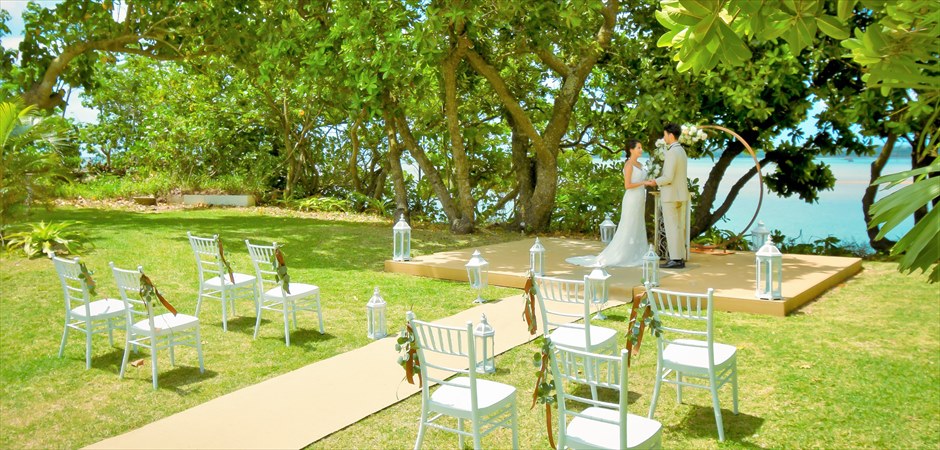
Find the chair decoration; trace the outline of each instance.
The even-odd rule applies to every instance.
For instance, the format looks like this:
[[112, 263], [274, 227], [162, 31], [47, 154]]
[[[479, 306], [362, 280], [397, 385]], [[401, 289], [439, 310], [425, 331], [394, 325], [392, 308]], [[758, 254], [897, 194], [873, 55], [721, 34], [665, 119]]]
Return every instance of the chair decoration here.
[[659, 337], [661, 333], [661, 325], [660, 321], [656, 319], [649, 303], [649, 296], [646, 292], [634, 296], [632, 304], [628, 327], [626, 350], [628, 351], [627, 362], [628, 368], [632, 360], [632, 356], [639, 354], [639, 349], [642, 342], [644, 332], [648, 325], [650, 331], [655, 337]]
[[290, 294], [290, 277], [288, 273], [283, 254], [280, 249], [279, 245], [275, 244], [274, 252], [272, 258], [271, 263], [276, 273], [275, 277], [276, 281], [280, 282], [283, 290], [288, 294]]
[[96, 283], [92, 277], [93, 272], [88, 270], [84, 262], [79, 262], [80, 273], [78, 277], [86, 286], [88, 293], [92, 296], [97, 296], [96, 289]]
[[218, 246], [220, 259], [223, 265], [227, 271], [229, 275], [230, 279], [233, 284], [235, 283], [234, 273], [232, 268], [229, 262], [225, 258], [222, 240], [220, 237], [218, 240]]
[[[148, 307], [152, 308], [156, 302], [153, 298], [156, 297], [163, 306], [171, 313], [175, 316], [178, 314], [177, 310], [165, 299], [152, 282], [144, 273], [141, 273], [140, 282], [140, 293], [141, 299], [148, 303]], [[221, 243], [220, 245], [220, 252], [221, 250]]]
[[405, 371], [405, 378], [409, 384], [415, 385], [414, 378], [416, 374], [418, 378], [418, 386], [422, 387], [422, 382], [420, 370], [420, 363], [417, 356], [418, 345], [415, 339], [413, 330], [410, 323], [406, 323], [397, 340], [395, 348], [400, 353], [398, 361]]
[[540, 403], [545, 405], [547, 434], [551, 448], [555, 449], [554, 435], [552, 425], [552, 417], [551, 410], [557, 399], [555, 392], [555, 381], [550, 379], [549, 375], [549, 368], [551, 348], [551, 339], [545, 336], [537, 338], [540, 345], [540, 351], [533, 355], [533, 365], [538, 368], [535, 388], [533, 392], [531, 410], [535, 407], [536, 403]]
[[531, 271], [523, 289], [525, 298], [524, 305], [523, 318], [527, 325], [530, 335], [535, 335], [537, 332], [537, 322], [535, 309], [536, 297], [534, 282], [532, 273]]

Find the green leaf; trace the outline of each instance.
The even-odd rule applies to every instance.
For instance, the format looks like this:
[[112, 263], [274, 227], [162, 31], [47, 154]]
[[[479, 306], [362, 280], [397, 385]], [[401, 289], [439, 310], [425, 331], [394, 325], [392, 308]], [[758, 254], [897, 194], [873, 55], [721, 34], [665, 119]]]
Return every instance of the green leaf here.
[[[685, 29], [682, 28], [675, 28], [675, 29], [668, 31], [661, 36], [657, 42], [657, 47], [668, 47], [673, 46], [679, 33]], [[681, 40], [677, 43], [681, 44]]]
[[850, 18], [853, 12], [855, 4], [857, 3], [857, 0], [837, 0], [837, 16], [840, 20], [845, 21]]
[[679, 0], [679, 4], [688, 12], [698, 17], [704, 17], [717, 12], [718, 6], [718, 1], [696, 0]]
[[816, 17], [816, 23], [819, 29], [820, 30], [827, 35], [835, 39], [841, 40], [848, 39], [850, 35], [844, 23], [835, 17], [826, 15], [824, 16]]

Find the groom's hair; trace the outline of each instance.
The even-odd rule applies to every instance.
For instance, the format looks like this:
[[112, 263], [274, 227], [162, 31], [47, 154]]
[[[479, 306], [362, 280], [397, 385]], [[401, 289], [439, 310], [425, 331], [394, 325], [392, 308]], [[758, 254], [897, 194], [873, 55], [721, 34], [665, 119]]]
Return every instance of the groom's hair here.
[[636, 139], [631, 139], [626, 142], [625, 147], [625, 158], [629, 158], [630, 156], [630, 150], [631, 150], [636, 147], [636, 145], [640, 143], [640, 141]]
[[678, 139], [681, 134], [681, 127], [674, 123], [667, 123], [663, 128], [665, 132], [672, 134], [674, 138]]

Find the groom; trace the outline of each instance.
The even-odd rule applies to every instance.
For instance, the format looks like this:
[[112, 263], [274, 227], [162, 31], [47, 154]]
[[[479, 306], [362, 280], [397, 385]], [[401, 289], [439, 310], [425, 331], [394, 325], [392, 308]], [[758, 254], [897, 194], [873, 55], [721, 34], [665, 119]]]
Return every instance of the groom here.
[[665, 268], [680, 269], [685, 267], [684, 261], [686, 249], [685, 242], [685, 208], [688, 204], [689, 198], [687, 179], [687, 156], [683, 147], [678, 143], [678, 139], [681, 134], [681, 128], [673, 123], [669, 123], [664, 128], [663, 138], [668, 147], [664, 156], [664, 163], [661, 176], [646, 183], [650, 186], [660, 186], [663, 217], [669, 253], [669, 261], [659, 267]]

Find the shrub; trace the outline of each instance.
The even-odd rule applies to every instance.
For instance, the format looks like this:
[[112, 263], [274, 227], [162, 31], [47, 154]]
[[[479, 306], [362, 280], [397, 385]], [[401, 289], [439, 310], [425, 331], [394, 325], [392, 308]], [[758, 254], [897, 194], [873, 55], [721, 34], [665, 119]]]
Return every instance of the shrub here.
[[26, 256], [31, 258], [41, 253], [49, 257], [57, 254], [62, 255], [74, 253], [84, 248], [89, 242], [82, 231], [75, 229], [84, 223], [73, 221], [66, 221], [45, 223], [45, 221], [27, 224], [28, 230], [6, 234], [3, 238], [8, 249], [22, 249]]

